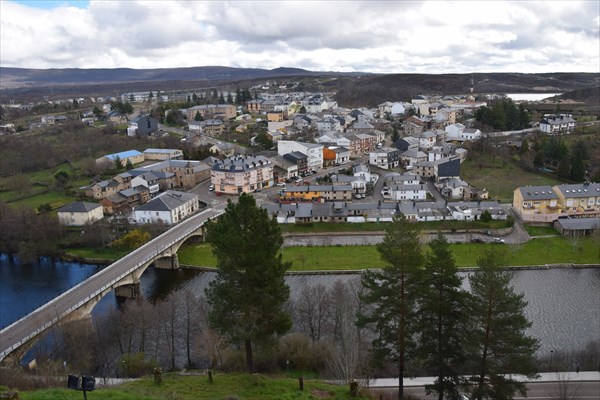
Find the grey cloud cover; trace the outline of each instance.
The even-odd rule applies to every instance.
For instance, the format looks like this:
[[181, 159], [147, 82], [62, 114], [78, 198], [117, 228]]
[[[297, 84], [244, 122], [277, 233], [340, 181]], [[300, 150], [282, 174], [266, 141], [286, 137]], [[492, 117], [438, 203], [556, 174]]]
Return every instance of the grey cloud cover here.
[[599, 0], [581, 1], [459, 1], [455, 2], [355, 1], [260, 1], [93, 1], [84, 9], [64, 5], [50, 10], [27, 7], [10, 0], [2, 0], [0, 4], [0, 64], [7, 67], [44, 68], [78, 67], [83, 68], [161, 68], [209, 65], [267, 68], [286, 66], [320, 70], [395, 73], [409, 72], [442, 73], [486, 71], [491, 72], [554, 72], [558, 71], [600, 72], [600, 4]]

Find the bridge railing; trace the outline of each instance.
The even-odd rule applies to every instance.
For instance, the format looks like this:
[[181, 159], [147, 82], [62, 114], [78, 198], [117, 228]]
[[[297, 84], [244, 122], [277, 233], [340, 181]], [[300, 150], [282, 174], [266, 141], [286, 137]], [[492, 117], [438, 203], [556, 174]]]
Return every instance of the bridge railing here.
[[[120, 281], [142, 266], [156, 259], [164, 251], [176, 243], [184, 239], [197, 229], [203, 226], [206, 221], [216, 218], [224, 213], [224, 210], [206, 210], [189, 218], [135, 250], [68, 290], [54, 298], [44, 305], [26, 315], [0, 331], [0, 337], [4, 336], [8, 331], [28, 319], [33, 318], [36, 314], [40, 314], [56, 304], [61, 299], [70, 295], [91, 280], [98, 280], [108, 273], [112, 267], [121, 263], [126, 263], [127, 259], [146, 250], [155, 246], [156, 251], [125, 271], [116, 278], [112, 279], [109, 283], [103, 285], [97, 290], [59, 314], [55, 308], [55, 315], [48, 321], [36, 329], [7, 348], [0, 351], [0, 362], [14, 350], [32, 338], [38, 335], [49, 327], [56, 323], [62, 318], [85, 304], [95, 297], [102, 294], [107, 289], [111, 288]], [[183, 233], [179, 234], [176, 239], [172, 240], [167, 244], [159, 247], [158, 243], [172, 232], [174, 228], [183, 229]], [[207, 217], [201, 224], [195, 225], [196, 220], [206, 216], [207, 213], [212, 215]]]

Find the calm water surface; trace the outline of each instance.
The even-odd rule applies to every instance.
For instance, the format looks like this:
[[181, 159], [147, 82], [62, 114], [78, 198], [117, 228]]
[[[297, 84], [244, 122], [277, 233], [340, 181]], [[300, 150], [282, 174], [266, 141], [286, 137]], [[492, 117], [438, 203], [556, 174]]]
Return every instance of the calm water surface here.
[[[600, 325], [600, 269], [551, 269], [547, 270], [527, 270], [513, 272], [512, 283], [517, 292], [524, 293], [528, 303], [526, 314], [532, 323], [529, 334], [541, 340], [540, 354], [547, 354], [552, 350], [582, 349], [589, 341], [599, 339]], [[77, 263], [44, 261], [40, 264], [28, 266], [11, 265], [5, 255], [0, 255], [0, 327], [6, 326], [100, 270], [102, 267]], [[204, 295], [204, 289], [214, 277], [214, 273], [191, 270], [156, 270], [151, 267], [141, 276], [142, 291], [146, 299], [156, 300], [164, 297], [174, 290], [183, 289], [191, 290], [199, 296]], [[286, 277], [293, 298], [305, 285], [321, 284], [330, 288], [337, 280], [346, 281], [358, 279], [358, 275], [299, 275]], [[112, 291], [95, 308], [94, 313], [103, 313], [107, 308], [117, 306], [117, 301]], [[469, 289], [467, 273], [462, 273], [464, 289]]]

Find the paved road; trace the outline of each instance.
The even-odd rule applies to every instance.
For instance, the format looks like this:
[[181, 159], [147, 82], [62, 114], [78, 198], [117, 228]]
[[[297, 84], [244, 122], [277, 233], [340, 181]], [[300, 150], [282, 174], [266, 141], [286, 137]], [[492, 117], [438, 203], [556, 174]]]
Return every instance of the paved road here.
[[[538, 379], [526, 383], [528, 391], [526, 398], [519, 395], [513, 398], [516, 400], [532, 399], [537, 400], [544, 400], [568, 398], [584, 400], [591, 399], [595, 400], [600, 399], [600, 372], [587, 371], [579, 373], [572, 372], [556, 373], [542, 373]], [[426, 396], [423, 385], [433, 383], [433, 378], [429, 377], [423, 377], [414, 379], [405, 379], [405, 392], [414, 396], [419, 399], [429, 400], [438, 398], [432, 395]], [[397, 385], [397, 379], [379, 379], [374, 381], [369, 385], [373, 392], [384, 395], [384, 398], [395, 399], [397, 394], [397, 389], [393, 388]], [[564, 393], [560, 397], [559, 393]]]
[[13, 324], [0, 331], [0, 361], [5, 358], [10, 351], [45, 329], [49, 327], [58, 320], [116, 283], [136, 269], [154, 258], [168, 247], [198, 228], [207, 220], [222, 213], [222, 206], [217, 209], [208, 209], [182, 222], [163, 234], [119, 260], [104, 269]]

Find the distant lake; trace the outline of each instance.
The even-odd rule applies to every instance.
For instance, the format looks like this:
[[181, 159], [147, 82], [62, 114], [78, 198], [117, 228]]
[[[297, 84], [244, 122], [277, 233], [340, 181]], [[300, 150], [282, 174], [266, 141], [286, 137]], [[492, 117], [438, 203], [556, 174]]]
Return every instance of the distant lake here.
[[563, 93], [507, 93], [505, 95], [514, 101], [539, 101], [544, 99], [562, 94]]

